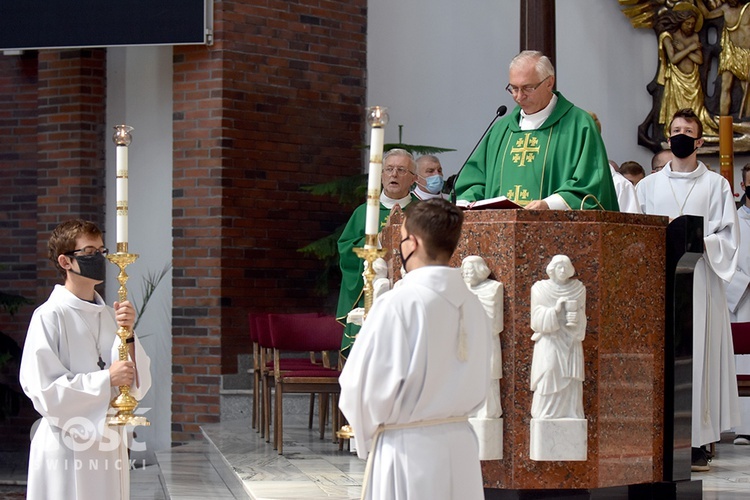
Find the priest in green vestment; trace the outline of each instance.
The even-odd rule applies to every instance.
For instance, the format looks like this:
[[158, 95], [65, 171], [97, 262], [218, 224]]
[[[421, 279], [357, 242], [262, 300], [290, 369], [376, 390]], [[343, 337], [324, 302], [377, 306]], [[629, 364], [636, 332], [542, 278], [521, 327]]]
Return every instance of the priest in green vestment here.
[[457, 199], [472, 201], [504, 196], [528, 209], [590, 209], [619, 210], [604, 143], [594, 121], [589, 113], [575, 106], [557, 91], [553, 91], [555, 78], [553, 66], [547, 57], [536, 51], [524, 51], [514, 58], [510, 65], [508, 91], [518, 105], [510, 115], [497, 122], [483, 139], [467, 162], [456, 182]]
[[[341, 353], [345, 360], [360, 328], [360, 326], [345, 322], [347, 315], [352, 309], [364, 306], [363, 286], [364, 282], [362, 275], [364, 261], [352, 251], [357, 247], [364, 247], [366, 204], [362, 204], [353, 213], [338, 241], [338, 246], [342, 279], [337, 311], [337, 320], [346, 326], [342, 340]], [[410, 192], [411, 186], [417, 181], [415, 160], [408, 151], [401, 149], [393, 149], [386, 152], [383, 157], [382, 188], [380, 199], [380, 218], [381, 230], [385, 225], [393, 207], [398, 205], [403, 209], [411, 202], [417, 200]]]

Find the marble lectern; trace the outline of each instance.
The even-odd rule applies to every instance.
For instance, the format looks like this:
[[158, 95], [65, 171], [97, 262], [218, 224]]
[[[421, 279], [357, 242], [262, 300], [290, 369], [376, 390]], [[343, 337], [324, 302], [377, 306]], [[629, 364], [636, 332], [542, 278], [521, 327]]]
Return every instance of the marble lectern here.
[[[450, 265], [459, 268], [464, 257], [477, 254], [486, 260], [495, 278], [504, 284], [504, 329], [501, 335], [503, 377], [500, 381], [504, 424], [503, 459], [481, 462], [487, 498], [521, 498], [517, 493], [526, 490], [589, 490], [664, 482], [664, 369], [666, 217], [599, 211], [568, 211], [486, 210], [466, 212], [462, 239]], [[544, 269], [555, 254], [568, 255], [576, 269], [576, 277], [586, 284], [587, 326], [583, 343], [584, 357], [583, 407], [588, 423], [588, 453], [585, 461], [535, 461], [530, 459], [529, 438], [532, 398], [530, 374], [534, 345], [530, 323], [530, 292], [534, 283], [547, 277]], [[397, 249], [403, 213], [395, 212], [384, 230], [382, 240], [385, 248]], [[400, 269], [392, 269], [399, 258], [389, 259], [392, 277], [399, 278]]]

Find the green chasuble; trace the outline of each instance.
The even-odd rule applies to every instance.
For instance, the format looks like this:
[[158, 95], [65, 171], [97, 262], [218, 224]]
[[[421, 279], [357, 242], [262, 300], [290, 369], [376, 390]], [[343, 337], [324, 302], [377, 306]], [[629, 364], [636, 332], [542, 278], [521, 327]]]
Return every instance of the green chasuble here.
[[619, 210], [604, 143], [593, 119], [587, 112], [575, 106], [556, 91], [558, 100], [552, 113], [538, 129], [522, 131], [519, 126], [521, 108], [517, 106], [509, 116], [497, 122], [482, 141], [468, 161], [456, 183], [457, 199], [472, 201], [504, 196], [524, 207], [533, 200], [541, 200], [553, 194], [560, 195], [569, 209], [581, 209], [581, 202], [585, 200], [583, 208], [589, 209], [602, 208], [613, 211]]
[[[364, 268], [363, 261], [352, 250], [357, 247], [364, 247], [365, 232], [366, 204], [361, 204], [353, 213], [342, 233], [338, 241], [338, 247], [342, 277], [341, 286], [336, 315], [338, 321], [345, 325], [341, 349], [341, 353], [344, 358], [348, 357], [349, 351], [360, 328], [358, 325], [346, 323], [346, 316], [353, 308], [364, 307], [364, 296], [363, 292], [364, 282], [362, 274]], [[391, 211], [380, 203], [380, 226], [381, 230], [386, 224]], [[412, 195], [411, 196], [412, 201], [418, 200]]]

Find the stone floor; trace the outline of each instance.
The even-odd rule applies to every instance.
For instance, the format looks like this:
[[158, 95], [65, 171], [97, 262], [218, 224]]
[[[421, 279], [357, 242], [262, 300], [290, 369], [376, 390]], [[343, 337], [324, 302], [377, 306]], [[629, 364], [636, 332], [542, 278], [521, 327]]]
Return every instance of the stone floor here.
[[[201, 455], [195, 455], [193, 451], [176, 449], [171, 452], [174, 469], [165, 470], [163, 453], [158, 456], [167, 486], [175, 480], [183, 488], [190, 489], [188, 485], [196, 483], [196, 476], [179, 472], [178, 462], [191, 463], [193, 474], [199, 471], [215, 478], [215, 473], [225, 478], [227, 487], [235, 496], [221, 496], [216, 498], [250, 498], [254, 500], [309, 499], [327, 498], [341, 500], [359, 498], [359, 489], [364, 469], [364, 462], [348, 452], [339, 452], [337, 447], [328, 440], [321, 441], [315, 432], [307, 429], [304, 418], [295, 418], [285, 424], [284, 456], [280, 456], [251, 429], [246, 419], [203, 427], [206, 441], [201, 447]], [[693, 474], [693, 479], [703, 480], [704, 500], [737, 500], [750, 498], [750, 446], [736, 446], [732, 444], [733, 435], [727, 433], [716, 447], [716, 454], [709, 472]], [[171, 498], [192, 499], [200, 496], [171, 496]], [[201, 481], [207, 484], [215, 480], [207, 478]], [[221, 472], [227, 467], [235, 473]], [[210, 461], [214, 466], [210, 468], [204, 465]]]
[[[151, 465], [131, 471], [131, 499], [136, 500], [217, 500], [243, 498], [258, 500], [276, 500], [349, 499], [358, 498], [365, 463], [349, 452], [341, 451], [327, 438], [321, 442], [316, 432], [307, 429], [304, 417], [289, 419], [285, 424], [285, 454], [280, 456], [251, 429], [247, 419], [205, 426], [204, 431], [206, 439], [157, 453], [158, 465]], [[736, 446], [732, 444], [732, 435], [725, 435], [716, 448], [716, 454], [709, 472], [693, 474], [693, 479], [703, 480], [704, 500], [737, 500], [750, 498], [750, 446]], [[25, 455], [0, 457], [0, 500], [25, 498]]]

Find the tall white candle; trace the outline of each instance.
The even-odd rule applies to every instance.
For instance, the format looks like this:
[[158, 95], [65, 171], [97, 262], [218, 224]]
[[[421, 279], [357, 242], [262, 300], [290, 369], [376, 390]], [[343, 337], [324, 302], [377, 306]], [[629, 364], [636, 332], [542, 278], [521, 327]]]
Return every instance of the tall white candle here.
[[113, 139], [116, 145], [116, 226], [117, 252], [128, 253], [128, 240], [128, 148], [132, 140], [130, 133], [134, 128], [123, 124], [114, 127], [115, 131]]
[[[380, 217], [380, 201], [382, 166], [382, 160], [384, 136], [384, 129], [381, 127], [373, 127], [371, 136], [367, 194], [366, 218], [365, 231], [365, 235], [376, 235], [379, 233]], [[375, 248], [375, 246], [366, 244], [364, 248]]]
[[117, 243], [128, 243], [128, 146], [121, 145], [116, 147], [117, 155], [116, 204], [117, 202], [116, 227], [116, 233]]
[[365, 226], [365, 249], [377, 248], [377, 235], [380, 229], [380, 200], [383, 150], [384, 144], [384, 127], [388, 120], [386, 108], [375, 106], [368, 109], [368, 122], [372, 127], [370, 145], [370, 157], [368, 175]]

